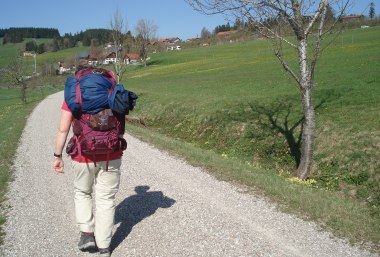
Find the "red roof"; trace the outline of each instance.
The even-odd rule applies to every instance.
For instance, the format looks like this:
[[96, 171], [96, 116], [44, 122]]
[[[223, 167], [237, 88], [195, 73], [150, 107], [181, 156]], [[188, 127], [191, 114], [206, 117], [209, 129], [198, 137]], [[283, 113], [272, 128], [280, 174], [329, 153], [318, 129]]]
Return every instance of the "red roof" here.
[[126, 54], [125, 58], [136, 59], [140, 59], [140, 58], [139, 54], [133, 53], [128, 53], [130, 54]]
[[342, 19], [359, 19], [363, 16], [359, 15], [352, 15], [350, 16], [344, 16], [340, 18]]

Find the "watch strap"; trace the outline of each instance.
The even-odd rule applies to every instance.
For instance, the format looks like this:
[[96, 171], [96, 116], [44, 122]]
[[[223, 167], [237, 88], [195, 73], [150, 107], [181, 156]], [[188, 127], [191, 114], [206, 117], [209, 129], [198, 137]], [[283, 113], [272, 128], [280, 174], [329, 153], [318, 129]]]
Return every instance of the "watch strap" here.
[[62, 154], [58, 154], [54, 153], [54, 157], [61, 158], [62, 158]]

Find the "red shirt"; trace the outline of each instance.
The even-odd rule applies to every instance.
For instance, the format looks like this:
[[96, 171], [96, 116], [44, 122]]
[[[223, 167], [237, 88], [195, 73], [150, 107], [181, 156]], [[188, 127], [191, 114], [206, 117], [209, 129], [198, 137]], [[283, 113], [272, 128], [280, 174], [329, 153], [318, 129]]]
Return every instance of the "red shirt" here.
[[[123, 152], [121, 151], [117, 151], [107, 155], [107, 154], [90, 155], [86, 155], [82, 153], [81, 155], [75, 155], [71, 156], [72, 160], [77, 162], [84, 163], [92, 163], [97, 162], [114, 160], [121, 159]], [[71, 111], [68, 107], [66, 101], [64, 101], [61, 108], [63, 110], [71, 112]]]

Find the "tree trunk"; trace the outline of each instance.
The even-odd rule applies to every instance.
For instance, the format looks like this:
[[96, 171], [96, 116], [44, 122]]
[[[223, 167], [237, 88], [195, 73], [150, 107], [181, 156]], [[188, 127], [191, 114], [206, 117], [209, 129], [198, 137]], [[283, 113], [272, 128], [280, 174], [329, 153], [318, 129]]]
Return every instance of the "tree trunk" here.
[[27, 86], [24, 82], [22, 82], [21, 87], [21, 99], [23, 104], [26, 104], [27, 100], [26, 92]]
[[314, 133], [315, 127], [315, 116], [313, 104], [312, 99], [312, 87], [313, 83], [311, 74], [308, 66], [307, 57], [307, 39], [300, 39], [298, 44], [299, 58], [299, 62], [301, 74], [300, 87], [303, 109], [304, 117], [304, 121], [302, 131], [301, 156], [300, 164], [297, 170], [298, 175], [300, 179], [307, 179], [311, 169], [313, 154]]
[[301, 155], [300, 165], [299, 166], [297, 172], [300, 179], [307, 179], [309, 174], [311, 170], [312, 161], [313, 157], [314, 130], [315, 130], [315, 115], [313, 106], [312, 101], [312, 95], [310, 87], [306, 87], [302, 92], [302, 99], [304, 115], [304, 120], [302, 132]]

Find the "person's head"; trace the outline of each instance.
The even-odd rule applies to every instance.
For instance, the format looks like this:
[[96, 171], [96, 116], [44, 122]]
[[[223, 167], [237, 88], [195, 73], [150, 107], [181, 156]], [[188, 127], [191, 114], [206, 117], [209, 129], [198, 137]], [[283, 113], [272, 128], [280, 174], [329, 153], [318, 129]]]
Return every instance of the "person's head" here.
[[150, 188], [149, 186], [144, 185], [142, 186], [136, 186], [135, 188], [135, 192], [139, 194], [143, 194], [147, 192]]
[[76, 70], [75, 73], [76, 75], [80, 70], [87, 69], [92, 69], [96, 68], [90, 65], [78, 65]]

